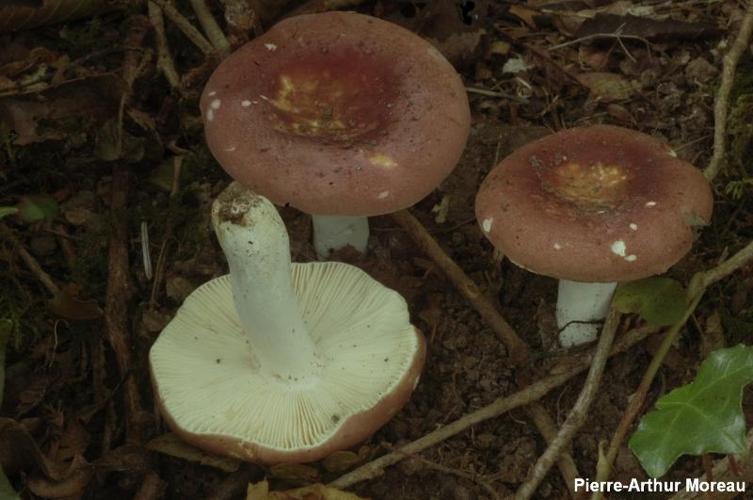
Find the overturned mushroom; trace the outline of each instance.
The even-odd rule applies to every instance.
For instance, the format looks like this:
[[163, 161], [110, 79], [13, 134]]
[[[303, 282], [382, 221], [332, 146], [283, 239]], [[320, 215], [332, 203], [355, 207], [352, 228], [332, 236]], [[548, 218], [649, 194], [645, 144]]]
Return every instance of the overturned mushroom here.
[[336, 262], [291, 264], [287, 232], [274, 206], [267, 200], [234, 183], [221, 194], [212, 207], [212, 222], [230, 267], [230, 274], [210, 281], [191, 294], [151, 348], [150, 361], [153, 383], [161, 411], [171, 428], [185, 440], [210, 451], [250, 461], [266, 463], [314, 461], [367, 438], [402, 408], [418, 381], [426, 352], [422, 334], [410, 324], [405, 299], [353, 266]]
[[600, 125], [563, 131], [530, 143], [514, 152], [495, 167], [482, 184], [476, 200], [476, 215], [484, 235], [515, 264], [530, 271], [559, 279], [557, 313], [561, 345], [577, 345], [594, 339], [598, 330], [592, 322], [603, 318], [617, 282], [633, 280], [663, 273], [689, 251], [694, 239], [693, 227], [707, 223], [711, 217], [713, 202], [710, 186], [699, 170], [681, 159], [665, 144], [645, 134], [613, 126]]
[[214, 156], [232, 177], [280, 205], [289, 204], [314, 216], [314, 245], [322, 258], [332, 249], [350, 245], [363, 252], [368, 240], [368, 216], [390, 213], [412, 205], [432, 191], [452, 171], [463, 149], [469, 132], [470, 116], [465, 88], [455, 70], [431, 44], [401, 27], [379, 19], [351, 12], [333, 12], [288, 18], [232, 54], [216, 69], [205, 87], [201, 101], [207, 143]]

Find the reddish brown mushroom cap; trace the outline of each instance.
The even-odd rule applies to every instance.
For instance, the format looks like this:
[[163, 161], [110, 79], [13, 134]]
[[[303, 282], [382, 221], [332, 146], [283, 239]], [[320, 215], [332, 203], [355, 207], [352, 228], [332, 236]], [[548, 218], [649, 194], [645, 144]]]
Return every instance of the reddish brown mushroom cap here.
[[465, 88], [452, 66], [426, 41], [399, 26], [369, 16], [346, 12], [332, 12], [287, 18], [227, 58], [211, 76], [200, 101], [207, 142], [214, 156], [231, 176], [280, 205], [289, 204], [309, 213], [321, 215], [374, 215], [392, 212], [412, 205], [432, 191], [453, 169], [464, 147], [469, 132], [470, 116]]
[[700, 171], [677, 157], [667, 145], [647, 135], [618, 127], [601, 125], [563, 131], [532, 142], [514, 152], [493, 169], [482, 185], [476, 199], [476, 215], [485, 236], [515, 263], [536, 273], [569, 280], [587, 282], [612, 282], [632, 280], [663, 273], [689, 251], [694, 238], [693, 226], [709, 222], [712, 213], [713, 199], [709, 184]]

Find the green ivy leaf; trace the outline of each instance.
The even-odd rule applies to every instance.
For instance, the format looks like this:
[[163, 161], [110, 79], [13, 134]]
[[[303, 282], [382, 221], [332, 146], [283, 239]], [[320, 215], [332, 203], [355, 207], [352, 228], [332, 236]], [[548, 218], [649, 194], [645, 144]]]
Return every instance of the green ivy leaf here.
[[613, 306], [620, 312], [624, 314], [638, 313], [646, 322], [656, 326], [666, 326], [671, 325], [681, 320], [688, 306], [687, 293], [681, 284], [673, 279], [661, 277], [652, 277], [636, 281], [621, 283], [616, 290], [613, 300]]
[[645, 471], [652, 477], [658, 477], [664, 474], [682, 454], [700, 455], [706, 453], [739, 454], [747, 450], [745, 420], [742, 410], [742, 393], [745, 386], [753, 381], [753, 346], [742, 345], [714, 351], [702, 364], [694, 381], [687, 385], [677, 388], [657, 401], [656, 409], [645, 415], [629, 442], [629, 446], [639, 460]]
[[56, 201], [48, 195], [44, 194], [36, 195], [23, 196], [16, 207], [18, 217], [25, 222], [31, 223], [54, 218], [58, 213], [59, 207]]

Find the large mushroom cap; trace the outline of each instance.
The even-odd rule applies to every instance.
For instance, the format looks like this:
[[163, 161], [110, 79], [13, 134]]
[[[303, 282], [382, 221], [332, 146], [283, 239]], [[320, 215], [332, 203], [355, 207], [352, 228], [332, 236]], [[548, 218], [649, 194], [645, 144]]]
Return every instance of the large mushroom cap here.
[[496, 166], [484, 181], [476, 198], [476, 216], [486, 237], [515, 263], [536, 273], [569, 280], [587, 282], [611, 282], [632, 280], [662, 273], [688, 252], [694, 239], [693, 227], [710, 221], [713, 203], [710, 186], [700, 171], [677, 157], [667, 145], [647, 135], [618, 127], [601, 125], [563, 131], [530, 143], [515, 151]]
[[280, 205], [289, 204], [311, 214], [368, 216], [392, 212], [412, 205], [432, 191], [451, 171], [461, 155], [469, 132], [470, 116], [465, 88], [450, 63], [429, 43], [401, 27], [376, 18], [349, 12], [331, 12], [287, 18], [231, 55], [216, 69], [205, 87], [201, 101], [207, 143], [214, 156], [232, 177]]
[[365, 439], [385, 423], [404, 405], [418, 381], [425, 355], [423, 336], [410, 324], [405, 301], [398, 293], [386, 288], [355, 267], [340, 262], [293, 264], [292, 275], [304, 319], [324, 364], [318, 380], [298, 383], [294, 380], [280, 380], [260, 370], [253, 348], [243, 331], [234, 307], [229, 275], [210, 281], [191, 294], [150, 350], [150, 365], [158, 402], [170, 427], [187, 441], [213, 452], [260, 463], [301, 462], [317, 460]]

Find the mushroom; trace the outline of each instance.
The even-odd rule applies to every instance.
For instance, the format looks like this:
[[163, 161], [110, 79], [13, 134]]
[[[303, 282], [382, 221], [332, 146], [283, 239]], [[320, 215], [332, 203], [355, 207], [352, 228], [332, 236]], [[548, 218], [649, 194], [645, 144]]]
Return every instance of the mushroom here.
[[532, 272], [559, 279], [557, 314], [561, 346], [573, 346], [596, 339], [597, 327], [593, 322], [604, 317], [617, 282], [633, 280], [663, 273], [688, 252], [694, 239], [694, 227], [708, 223], [712, 213], [713, 199], [709, 184], [700, 171], [677, 157], [669, 146], [645, 134], [614, 126], [598, 125], [562, 131], [532, 142], [515, 151], [494, 168], [483, 182], [476, 199], [476, 216], [484, 235], [515, 264]]
[[169, 426], [185, 440], [208, 451], [258, 463], [312, 462], [367, 438], [399, 411], [417, 384], [426, 353], [423, 335], [410, 324], [406, 302], [397, 292], [388, 289], [354, 266], [333, 262], [291, 264], [287, 231], [272, 202], [233, 182], [212, 205], [212, 222], [231, 273], [206, 283], [190, 295], [154, 343], [149, 356], [152, 378], [159, 407]]
[[431, 192], [454, 168], [464, 147], [470, 128], [470, 114], [464, 85], [452, 66], [431, 44], [406, 29], [380, 19], [351, 12], [329, 12], [287, 18], [222, 61], [207, 83], [200, 102], [208, 148], [230, 176], [279, 205], [291, 205], [313, 216], [314, 246], [322, 258], [331, 250], [349, 245], [364, 252], [369, 235], [367, 216], [386, 214], [411, 206]]

